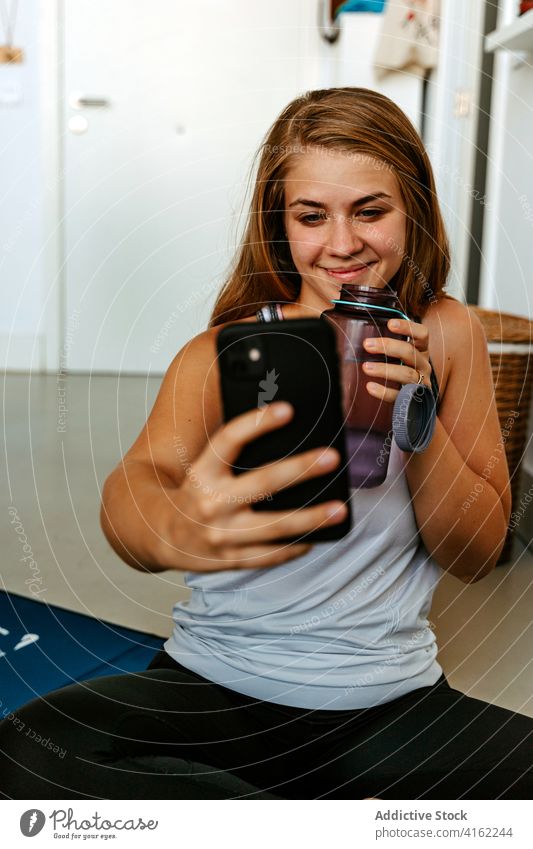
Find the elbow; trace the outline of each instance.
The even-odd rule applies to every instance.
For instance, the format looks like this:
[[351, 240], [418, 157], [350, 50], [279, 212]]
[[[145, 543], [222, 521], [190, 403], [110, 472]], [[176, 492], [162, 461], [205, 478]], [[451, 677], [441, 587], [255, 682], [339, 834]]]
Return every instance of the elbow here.
[[111, 546], [113, 537], [112, 524], [109, 513], [110, 505], [110, 485], [112, 477], [112, 473], [105, 481], [102, 490], [99, 519], [101, 529], [105, 537]]
[[113, 538], [112, 527], [107, 511], [103, 498], [100, 507], [100, 514], [99, 519], [100, 523], [100, 527], [104, 536], [109, 544], [113, 547], [112, 542]]
[[477, 559], [473, 560], [471, 559], [467, 562], [456, 563], [451, 567], [446, 570], [465, 584], [472, 584], [481, 580], [491, 573], [496, 566], [497, 558], [492, 558], [481, 561]]
[[506, 490], [503, 496], [498, 496], [499, 512], [496, 508], [496, 516], [490, 510], [491, 524], [484, 534], [482, 528], [479, 533], [478, 552], [471, 557], [470, 569], [465, 563], [463, 574], [458, 576], [465, 583], [475, 583], [490, 574], [497, 565], [506, 541], [511, 511], [510, 493]]
[[112, 503], [113, 473], [105, 480], [102, 492], [99, 519], [102, 532], [113, 552], [128, 565], [134, 568], [142, 571], [142, 565], [134, 558], [131, 555], [127, 548], [120, 539], [116, 528], [113, 521]]
[[498, 562], [505, 543], [507, 532], [507, 525], [503, 525], [503, 519], [497, 528], [493, 528], [484, 535], [479, 532], [467, 546], [461, 540], [460, 549], [455, 548], [447, 552], [441, 551], [433, 555], [441, 568], [451, 574], [465, 584], [476, 583], [491, 573], [496, 566]]
[[125, 564], [138, 571], [145, 573], [151, 573], [163, 571], [171, 567], [164, 565], [152, 556], [151, 549], [147, 549], [146, 542], [131, 528], [134, 524], [128, 514], [124, 515], [124, 492], [122, 484], [124, 480], [122, 470], [119, 466], [106, 479], [103, 487], [100, 508], [100, 525], [103, 533], [112, 550]]
[[496, 562], [492, 563], [485, 563], [473, 573], [469, 572], [464, 574], [459, 577], [461, 581], [466, 584], [472, 584], [478, 582], [492, 572], [496, 564]]
[[489, 574], [495, 566], [495, 562], [472, 563], [472, 560], [467, 563], [457, 563], [445, 570], [465, 584], [472, 584], [478, 582]]
[[105, 485], [104, 485], [100, 507], [100, 513], [99, 517], [101, 530], [111, 549], [128, 565], [138, 568], [137, 564], [127, 555], [125, 548], [121, 543], [114, 527], [112, 518], [110, 514], [110, 503], [108, 498], [106, 498]]
[[507, 532], [507, 526], [499, 537], [496, 544], [492, 543], [489, 549], [485, 549], [476, 556], [470, 557], [468, 563], [463, 564], [463, 571], [457, 575], [463, 583], [469, 584], [477, 582], [484, 578], [493, 571], [497, 564], [504, 546]]

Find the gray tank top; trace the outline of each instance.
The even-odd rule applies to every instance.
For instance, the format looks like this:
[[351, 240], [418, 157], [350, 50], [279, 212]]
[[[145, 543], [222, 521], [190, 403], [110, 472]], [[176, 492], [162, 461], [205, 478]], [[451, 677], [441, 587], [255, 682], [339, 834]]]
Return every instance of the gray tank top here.
[[[351, 490], [353, 527], [342, 540], [315, 544], [306, 554], [275, 567], [185, 573], [185, 582], [191, 589], [190, 600], [173, 605], [174, 630], [164, 648], [179, 663], [211, 681], [254, 698], [302, 708], [329, 710], [361, 709], [390, 701], [418, 688], [434, 684], [442, 674], [434, 631], [427, 619], [433, 593], [443, 570], [428, 554], [419, 535], [404, 470], [405, 457], [393, 441], [386, 480], [380, 486], [367, 490]], [[256, 318], [263, 321], [284, 319], [279, 303], [261, 309]]]

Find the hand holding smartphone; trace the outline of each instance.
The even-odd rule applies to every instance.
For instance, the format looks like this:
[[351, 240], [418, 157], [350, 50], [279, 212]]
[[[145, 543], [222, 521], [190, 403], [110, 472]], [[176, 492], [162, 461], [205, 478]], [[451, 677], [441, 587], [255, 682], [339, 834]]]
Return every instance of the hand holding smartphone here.
[[339, 453], [341, 462], [333, 470], [304, 480], [296, 478], [293, 483], [254, 502], [251, 509], [261, 511], [302, 510], [324, 502], [341, 501], [347, 505], [348, 513], [343, 521], [333, 525], [325, 525], [298, 537], [284, 538], [284, 541], [302, 540], [306, 543], [339, 539], [349, 532], [351, 525], [350, 494], [337, 353], [334, 331], [324, 319], [296, 319], [264, 324], [238, 323], [223, 327], [217, 338], [217, 346], [224, 417], [226, 422], [247, 411], [257, 408], [257, 422], [261, 418], [267, 405], [275, 401], [287, 401], [294, 407], [294, 414], [288, 423], [281, 428], [262, 434], [246, 444], [233, 466], [234, 474], [239, 475], [260, 467], [313, 449], [334, 447]]

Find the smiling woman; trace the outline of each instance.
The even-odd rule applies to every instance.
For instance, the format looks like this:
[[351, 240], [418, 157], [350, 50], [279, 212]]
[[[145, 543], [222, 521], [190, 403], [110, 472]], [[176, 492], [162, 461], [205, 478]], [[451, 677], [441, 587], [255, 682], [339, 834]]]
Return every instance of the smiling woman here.
[[[443, 294], [450, 259], [430, 165], [420, 138], [398, 107], [380, 94], [361, 88], [312, 91], [290, 103], [272, 126], [261, 148], [247, 227], [232, 270], [214, 308], [209, 328], [177, 352], [142, 433], [104, 484], [101, 525], [111, 545], [127, 564], [145, 571], [182, 570], [192, 593], [187, 602], [173, 605], [174, 631], [147, 671], [76, 684], [22, 707], [17, 718], [60, 744], [68, 754], [59, 760], [14, 732], [12, 723], [0, 722], [0, 792], [11, 798], [58, 798], [57, 794], [113, 798], [268, 797], [269, 792], [283, 798], [529, 799], [532, 791], [531, 719], [469, 697], [450, 687], [439, 663], [436, 638], [427, 617], [435, 588], [444, 569], [466, 583], [478, 580], [493, 569], [504, 541], [510, 512], [509, 482], [483, 330], [464, 305]], [[393, 442], [386, 479], [373, 489], [352, 491], [354, 524], [342, 539], [313, 545], [282, 541], [343, 520], [347, 505], [329, 502], [295, 510], [255, 511], [252, 500], [337, 469], [341, 456], [329, 446], [292, 455], [234, 476], [233, 465], [247, 444], [291, 423], [294, 407], [274, 402], [224, 422], [221, 413], [216, 342], [220, 328], [227, 320], [254, 321], [321, 315], [347, 281], [396, 294], [404, 314], [391, 336], [375, 338], [373, 351], [385, 356], [363, 365], [372, 379], [361, 388], [389, 404], [397, 392], [382, 381], [438, 383], [440, 402], [433, 438], [424, 453], [407, 455]], [[205, 786], [209, 767], [221, 774], [220, 789]], [[477, 496], [468, 511], [460, 509], [473, 490]], [[490, 479], [483, 472], [495, 457]]]
[[437, 199], [431, 164], [415, 129], [398, 106], [383, 95], [370, 90], [345, 88], [310, 92], [288, 105], [268, 132], [257, 154], [255, 184], [246, 231], [225, 285], [215, 305], [209, 326], [252, 315], [254, 303], [287, 302], [286, 317], [307, 312], [307, 294], [312, 297], [313, 308], [327, 309], [343, 281], [383, 287], [387, 283], [396, 290], [409, 315], [421, 319], [429, 303], [446, 296], [443, 290], [449, 270], [449, 246]]

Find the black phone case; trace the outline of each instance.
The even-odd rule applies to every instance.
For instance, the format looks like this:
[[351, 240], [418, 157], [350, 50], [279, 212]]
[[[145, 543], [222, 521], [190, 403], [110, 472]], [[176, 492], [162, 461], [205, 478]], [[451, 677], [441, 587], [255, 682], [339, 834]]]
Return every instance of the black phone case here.
[[[275, 401], [289, 401], [295, 409], [292, 419], [286, 424], [253, 440], [245, 446], [233, 467], [234, 473], [239, 474], [267, 463], [315, 448], [333, 446], [339, 451], [341, 462], [335, 469], [256, 500], [250, 506], [255, 510], [285, 510], [305, 507], [331, 500], [340, 500], [348, 505], [348, 514], [343, 522], [311, 531], [297, 539], [307, 542], [327, 541], [343, 538], [351, 528], [351, 504], [339, 375], [339, 367], [334, 330], [324, 318], [311, 319], [293, 319], [262, 324], [242, 323], [227, 325], [218, 333], [217, 346], [224, 417], [226, 422], [250, 409], [258, 408], [258, 416], [266, 404]], [[282, 541], [296, 541], [295, 536]]]

